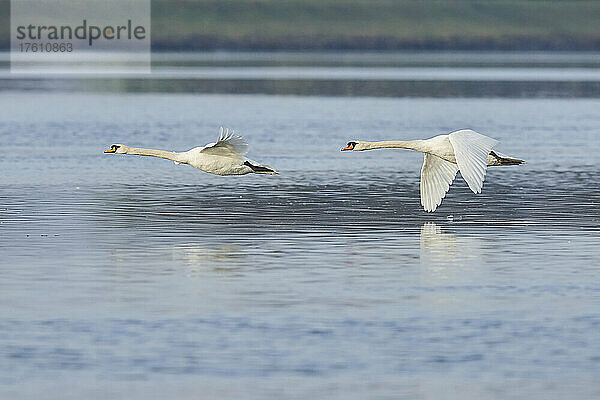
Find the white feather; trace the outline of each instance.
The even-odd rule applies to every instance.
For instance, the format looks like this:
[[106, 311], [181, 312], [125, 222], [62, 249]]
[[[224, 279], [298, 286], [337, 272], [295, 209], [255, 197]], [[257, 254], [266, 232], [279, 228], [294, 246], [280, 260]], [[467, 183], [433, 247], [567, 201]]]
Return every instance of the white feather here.
[[424, 162], [421, 171], [421, 180], [420, 185], [421, 203], [425, 210], [432, 213], [438, 207], [448, 191], [455, 177], [458, 170], [457, 165], [431, 154], [424, 153]]
[[219, 137], [217, 142], [207, 144], [201, 151], [204, 153], [214, 155], [234, 157], [241, 157], [248, 152], [248, 145], [246, 140], [242, 136], [238, 135], [232, 130], [226, 129], [224, 131], [222, 126], [219, 131]]
[[474, 193], [480, 193], [485, 179], [486, 171], [488, 164], [487, 158], [492, 148], [498, 144], [498, 141], [489, 137], [480, 134], [472, 130], [460, 130], [450, 133], [448, 136], [453, 148], [457, 164], [463, 178]]

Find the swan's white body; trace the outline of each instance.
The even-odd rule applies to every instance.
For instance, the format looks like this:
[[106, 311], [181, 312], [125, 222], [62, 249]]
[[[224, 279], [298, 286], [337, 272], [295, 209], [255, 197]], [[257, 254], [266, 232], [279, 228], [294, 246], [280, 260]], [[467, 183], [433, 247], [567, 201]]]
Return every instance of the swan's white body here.
[[120, 144], [114, 144], [104, 153], [110, 153], [136, 155], [151, 156], [168, 159], [173, 161], [177, 164], [186, 164], [206, 172], [219, 175], [244, 175], [249, 173], [272, 174], [278, 174], [275, 170], [268, 166], [259, 164], [244, 157], [248, 150], [248, 145], [246, 141], [242, 136], [236, 135], [233, 131], [225, 130], [225, 132], [221, 126], [217, 142], [207, 144], [206, 146], [193, 148], [184, 152], [176, 152], [160, 150], [136, 148], [130, 147]]
[[349, 142], [347, 147], [341, 150], [350, 150], [359, 151], [383, 148], [402, 148], [415, 150], [424, 153], [424, 161], [421, 171], [421, 180], [420, 185], [421, 203], [426, 211], [433, 212], [440, 205], [455, 177], [459, 170], [471, 190], [475, 193], [480, 193], [484, 182], [487, 166], [516, 165], [525, 163], [524, 161], [506, 156], [491, 150], [500, 142], [496, 140], [471, 130], [459, 130], [446, 135], [441, 135], [425, 140], [397, 141], [367, 142], [357, 141]]

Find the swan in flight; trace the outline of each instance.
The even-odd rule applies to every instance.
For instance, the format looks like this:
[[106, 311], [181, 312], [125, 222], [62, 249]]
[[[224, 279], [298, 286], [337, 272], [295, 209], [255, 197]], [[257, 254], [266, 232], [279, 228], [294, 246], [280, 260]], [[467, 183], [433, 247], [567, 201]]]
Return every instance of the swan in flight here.
[[424, 161], [421, 171], [420, 192], [422, 205], [426, 211], [433, 212], [440, 205], [455, 177], [458, 170], [474, 194], [480, 193], [484, 182], [487, 166], [503, 166], [525, 164], [525, 161], [507, 156], [491, 150], [500, 142], [496, 140], [468, 129], [456, 131], [446, 135], [441, 135], [424, 140], [367, 142], [358, 140], [349, 142], [341, 151], [360, 151], [384, 148], [401, 148], [414, 150], [424, 153]]
[[244, 138], [227, 129], [225, 130], [221, 126], [217, 142], [210, 143], [203, 147], [196, 147], [184, 152], [176, 152], [160, 150], [128, 147], [122, 144], [113, 144], [105, 153], [125, 154], [134, 155], [150, 156], [168, 159], [174, 161], [175, 164], [186, 164], [206, 172], [219, 175], [244, 175], [249, 173], [266, 174], [275, 174], [279, 173], [269, 166], [259, 164], [244, 157], [248, 150], [248, 144]]

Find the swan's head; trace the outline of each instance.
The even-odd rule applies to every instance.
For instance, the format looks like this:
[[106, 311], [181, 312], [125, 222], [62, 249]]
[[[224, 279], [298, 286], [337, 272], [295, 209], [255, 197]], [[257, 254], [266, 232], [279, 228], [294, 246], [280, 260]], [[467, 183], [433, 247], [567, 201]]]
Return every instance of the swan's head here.
[[365, 147], [366, 142], [355, 140], [347, 143], [347, 146], [341, 149], [341, 151], [346, 151], [350, 150], [355, 151], [361, 151], [366, 149], [366, 145]]
[[128, 148], [127, 147], [127, 146], [120, 144], [113, 144], [108, 150], [104, 151], [104, 153], [108, 153], [125, 154]]

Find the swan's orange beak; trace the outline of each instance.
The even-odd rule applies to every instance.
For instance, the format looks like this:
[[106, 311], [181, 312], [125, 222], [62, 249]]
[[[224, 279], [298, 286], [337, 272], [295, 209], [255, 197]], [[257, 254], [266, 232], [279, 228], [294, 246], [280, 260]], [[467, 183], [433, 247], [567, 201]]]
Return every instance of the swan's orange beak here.
[[112, 147], [111, 148], [103, 152], [106, 153], [114, 153], [116, 152], [116, 148]]
[[341, 149], [341, 151], [353, 150], [354, 146], [353, 145], [349, 145]]

